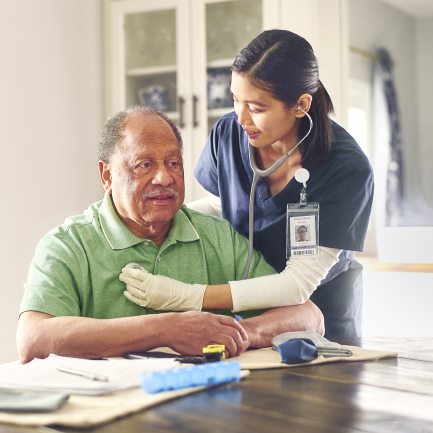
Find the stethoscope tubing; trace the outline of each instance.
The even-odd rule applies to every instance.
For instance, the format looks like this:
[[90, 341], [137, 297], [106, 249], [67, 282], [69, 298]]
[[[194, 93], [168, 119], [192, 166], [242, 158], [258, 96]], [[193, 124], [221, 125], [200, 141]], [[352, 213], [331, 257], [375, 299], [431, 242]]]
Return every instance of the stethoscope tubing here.
[[310, 124], [309, 130], [305, 136], [287, 153], [277, 161], [269, 168], [265, 170], [259, 169], [256, 163], [254, 147], [249, 142], [249, 156], [251, 168], [254, 174], [250, 193], [249, 214], [249, 238], [247, 262], [242, 279], [243, 280], [247, 279], [251, 268], [253, 249], [254, 227], [254, 208], [256, 187], [260, 178], [269, 176], [277, 170], [303, 141], [307, 138], [311, 131], [313, 126], [313, 122], [310, 115], [299, 107], [298, 109], [304, 113], [308, 117]]

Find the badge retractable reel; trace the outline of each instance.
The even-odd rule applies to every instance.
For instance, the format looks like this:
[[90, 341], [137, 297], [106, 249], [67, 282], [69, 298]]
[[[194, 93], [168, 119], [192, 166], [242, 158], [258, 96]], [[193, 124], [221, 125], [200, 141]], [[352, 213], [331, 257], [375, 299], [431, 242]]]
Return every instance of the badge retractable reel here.
[[295, 174], [295, 179], [304, 186], [301, 188], [299, 203], [289, 203], [287, 206], [286, 229], [286, 259], [289, 260], [301, 258], [312, 258], [317, 259], [319, 255], [319, 203], [315, 202], [307, 203], [307, 184], [310, 174], [305, 168], [299, 168]]

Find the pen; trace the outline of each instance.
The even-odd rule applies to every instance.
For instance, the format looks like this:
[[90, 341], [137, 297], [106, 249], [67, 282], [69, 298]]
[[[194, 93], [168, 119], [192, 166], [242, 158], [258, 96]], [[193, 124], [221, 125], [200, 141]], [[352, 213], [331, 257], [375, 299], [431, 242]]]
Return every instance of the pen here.
[[63, 367], [56, 367], [59, 371], [68, 373], [73, 374], [84, 377], [94, 380], [104, 381], [108, 381], [108, 377], [95, 373], [93, 373], [75, 369]]

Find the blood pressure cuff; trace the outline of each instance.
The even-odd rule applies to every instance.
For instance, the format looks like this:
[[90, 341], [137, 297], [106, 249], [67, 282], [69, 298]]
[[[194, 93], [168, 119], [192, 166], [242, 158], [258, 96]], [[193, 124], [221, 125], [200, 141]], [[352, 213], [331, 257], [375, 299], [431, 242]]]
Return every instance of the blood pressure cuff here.
[[314, 343], [309, 339], [293, 339], [285, 342], [277, 346], [277, 349], [280, 354], [282, 358], [282, 362], [288, 364], [293, 364], [312, 361], [318, 357], [318, 352], [316, 347]]
[[66, 403], [69, 397], [68, 395], [55, 393], [39, 393], [25, 392], [10, 390], [0, 390], [0, 411], [13, 412], [51, 412], [57, 410]]

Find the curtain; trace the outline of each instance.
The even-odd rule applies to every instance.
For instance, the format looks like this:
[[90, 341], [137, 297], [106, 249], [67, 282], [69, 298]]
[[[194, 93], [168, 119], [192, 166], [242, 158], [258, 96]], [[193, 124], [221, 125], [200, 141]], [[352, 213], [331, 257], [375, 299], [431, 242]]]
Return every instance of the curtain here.
[[377, 52], [377, 59], [374, 74], [374, 84], [375, 88], [373, 114], [375, 120], [374, 129], [374, 142], [376, 158], [375, 173], [378, 183], [378, 191], [377, 202], [386, 204], [382, 209], [377, 209], [376, 221], [378, 226], [397, 226], [404, 225], [404, 193], [403, 180], [404, 170], [403, 161], [404, 157], [400, 118], [397, 95], [395, 91], [392, 60], [388, 51], [380, 48]]

